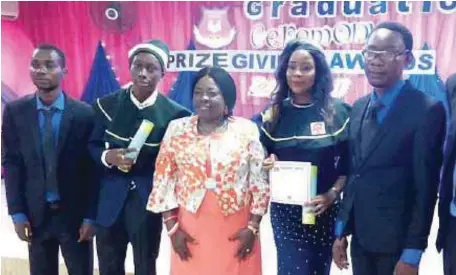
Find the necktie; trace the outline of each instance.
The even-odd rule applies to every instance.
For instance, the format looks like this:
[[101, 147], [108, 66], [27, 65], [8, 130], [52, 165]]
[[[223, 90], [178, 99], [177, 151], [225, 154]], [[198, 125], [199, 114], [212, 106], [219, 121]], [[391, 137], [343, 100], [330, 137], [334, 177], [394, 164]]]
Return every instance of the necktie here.
[[379, 124], [377, 119], [379, 110], [384, 106], [379, 102], [374, 104], [372, 101], [369, 104], [368, 108], [363, 119], [362, 125], [361, 142], [361, 146], [362, 154], [365, 158], [372, 140], [377, 133], [379, 128]]
[[57, 163], [56, 154], [56, 145], [52, 123], [52, 118], [57, 109], [52, 108], [49, 110], [43, 110], [44, 119], [43, 140], [42, 145], [43, 155], [45, 167], [46, 191], [58, 193], [57, 171], [56, 168]]

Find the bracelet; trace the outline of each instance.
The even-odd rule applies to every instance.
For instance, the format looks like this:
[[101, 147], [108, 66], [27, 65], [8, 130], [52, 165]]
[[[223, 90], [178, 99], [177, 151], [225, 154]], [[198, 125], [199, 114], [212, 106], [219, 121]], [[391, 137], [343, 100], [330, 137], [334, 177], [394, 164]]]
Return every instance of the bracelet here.
[[179, 227], [179, 222], [176, 222], [173, 226], [168, 232], [168, 236], [170, 237], [176, 233]]
[[247, 227], [247, 229], [249, 229], [255, 236], [258, 235], [259, 231], [259, 229], [254, 227], [253, 226], [249, 224]]
[[177, 220], [178, 216], [177, 218], [177, 215], [173, 215], [165, 219], [163, 219], [163, 223], [165, 223], [171, 220]]
[[338, 191], [336, 187], [331, 187], [330, 191], [333, 191], [335, 194], [335, 198], [333, 199], [339, 199], [340, 197], [340, 193], [339, 189]]

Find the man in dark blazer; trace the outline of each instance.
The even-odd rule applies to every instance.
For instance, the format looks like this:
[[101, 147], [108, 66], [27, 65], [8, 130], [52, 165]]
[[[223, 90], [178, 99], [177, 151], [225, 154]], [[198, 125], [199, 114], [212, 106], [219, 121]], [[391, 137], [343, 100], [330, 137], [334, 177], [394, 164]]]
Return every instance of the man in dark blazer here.
[[[442, 178], [439, 195], [439, 230], [437, 240], [437, 248], [439, 252], [443, 249], [444, 267], [444, 275], [456, 275], [456, 199], [455, 195], [456, 181], [456, 144], [456, 116], [455, 107], [452, 103], [451, 108], [451, 117], [450, 130], [446, 142], [445, 151], [444, 166], [442, 174]], [[450, 102], [454, 102], [454, 97], [456, 97], [456, 74], [452, 74], [446, 82], [447, 95], [450, 97]]]
[[61, 82], [66, 73], [64, 52], [52, 45], [41, 45], [34, 51], [30, 67], [30, 75], [37, 89], [35, 93], [21, 98], [5, 105], [2, 128], [2, 165], [5, 170], [6, 195], [9, 213], [12, 217], [16, 232], [20, 239], [29, 243], [30, 272], [34, 275], [58, 275], [58, 252], [60, 248], [70, 275], [91, 275], [93, 271], [92, 221], [95, 217], [96, 195], [97, 188], [93, 185], [91, 168], [93, 165], [87, 147], [88, 140], [93, 127], [93, 112], [90, 106], [69, 97], [62, 91]]
[[346, 236], [352, 234], [351, 255], [354, 275], [402, 275], [417, 274], [422, 252], [426, 249], [436, 200], [440, 169], [443, 157], [442, 148], [445, 131], [445, 113], [443, 105], [414, 88], [406, 81], [402, 80], [403, 69], [412, 61], [413, 38], [408, 29], [399, 23], [387, 22], [377, 25], [368, 39], [367, 45], [363, 53], [366, 65], [366, 76], [373, 89], [372, 93], [358, 100], [353, 107], [350, 120], [349, 137], [351, 157], [351, 169], [344, 192], [341, 210], [337, 219], [335, 231], [337, 238], [333, 247], [334, 261], [339, 268], [347, 268], [346, 248], [347, 244]]

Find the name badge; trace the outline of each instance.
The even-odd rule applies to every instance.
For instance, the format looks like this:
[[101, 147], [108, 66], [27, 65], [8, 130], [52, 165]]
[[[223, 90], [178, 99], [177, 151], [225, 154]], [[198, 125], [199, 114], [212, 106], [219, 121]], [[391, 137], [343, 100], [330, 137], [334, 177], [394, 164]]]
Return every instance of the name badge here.
[[206, 181], [206, 188], [211, 190], [216, 188], [216, 183], [215, 179], [211, 178], [208, 178]]
[[322, 120], [321, 122], [313, 122], [310, 124], [311, 132], [312, 135], [322, 135], [326, 134], [325, 124]]

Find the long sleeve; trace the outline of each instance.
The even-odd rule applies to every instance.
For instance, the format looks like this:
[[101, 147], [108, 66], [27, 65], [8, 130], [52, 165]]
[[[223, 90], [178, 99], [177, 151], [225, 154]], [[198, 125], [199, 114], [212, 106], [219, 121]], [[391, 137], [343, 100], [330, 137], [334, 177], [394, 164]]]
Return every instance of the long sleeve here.
[[423, 251], [418, 249], [404, 249], [399, 260], [410, 265], [415, 266], [419, 266], [419, 262], [420, 262]]
[[[87, 148], [84, 157], [83, 168], [86, 185], [88, 202], [85, 220], [87, 223], [96, 219], [96, 211], [98, 203], [99, 187], [99, 180], [98, 169], [95, 168], [95, 162], [91, 157], [89, 148]], [[88, 143], [94, 128], [94, 114], [92, 113], [89, 120], [84, 140]]]
[[338, 121], [337, 126], [338, 129], [334, 129], [334, 132], [339, 132], [335, 138], [337, 139], [336, 150], [337, 155], [339, 156], [336, 167], [338, 174], [346, 176], [349, 175], [350, 166], [351, 160], [349, 144], [349, 133], [350, 117], [351, 107], [347, 104], [338, 100], [336, 115]]
[[267, 156], [271, 153], [272, 143], [270, 138], [266, 135], [265, 131], [265, 124], [269, 123], [266, 121], [271, 115], [271, 107], [269, 106], [261, 113], [259, 113], [253, 116], [251, 119], [256, 125], [259, 131], [260, 139], [261, 143], [265, 149], [266, 151]]
[[350, 162], [349, 148], [348, 141], [342, 141], [337, 144], [337, 148], [339, 156], [338, 162], [337, 163], [337, 167], [336, 167], [339, 174], [340, 175], [347, 175], [349, 174]]
[[[88, 148], [91, 156], [97, 165], [101, 165], [103, 168], [107, 167], [101, 157], [105, 157], [103, 153], [105, 152], [105, 147], [104, 136], [106, 128], [103, 122], [98, 115], [94, 115], [94, 122], [93, 129], [90, 136], [88, 144]], [[95, 108], [94, 106], [94, 110], [96, 110]]]
[[430, 108], [425, 116], [426, 118], [415, 133], [414, 140], [414, 147], [413, 166], [414, 176], [411, 194], [414, 198], [414, 203], [411, 209], [411, 219], [405, 241], [405, 245], [404, 249], [413, 249], [424, 250], [427, 246], [427, 242], [433, 217], [435, 204], [436, 203], [440, 169], [443, 158], [442, 146], [445, 133], [445, 113], [442, 104], [440, 103], [434, 105]]
[[101, 161], [104, 166], [108, 168], [112, 168], [112, 165], [109, 165], [106, 160], [107, 152], [108, 154], [109, 150], [104, 150], [101, 155]]
[[19, 213], [26, 213], [24, 182], [22, 176], [25, 171], [22, 157], [20, 151], [19, 152], [20, 147], [18, 133], [19, 133], [11, 114], [10, 105], [6, 104], [4, 111], [2, 124], [1, 137], [2, 165], [5, 170], [5, 179], [6, 195], [9, 215], [13, 215]]
[[24, 213], [16, 213], [12, 215], [11, 216], [11, 217], [13, 221], [14, 224], [23, 223], [27, 222], [28, 220], [28, 219]]
[[171, 137], [173, 133], [173, 122], [171, 122], [164, 136], [160, 150], [156, 160], [154, 177], [153, 182], [153, 188], [148, 201], [147, 210], [152, 212], [159, 213], [174, 209], [178, 207], [178, 203], [175, 191], [177, 176], [177, 168], [174, 154], [171, 142]]
[[265, 156], [265, 152], [261, 143], [259, 139], [255, 139], [250, 142], [249, 147], [249, 178], [249, 189], [251, 193], [253, 198], [250, 212], [255, 215], [264, 215], [267, 211], [268, 206], [270, 197], [270, 189], [268, 181], [268, 177], [266, 172], [263, 168], [263, 163]]

